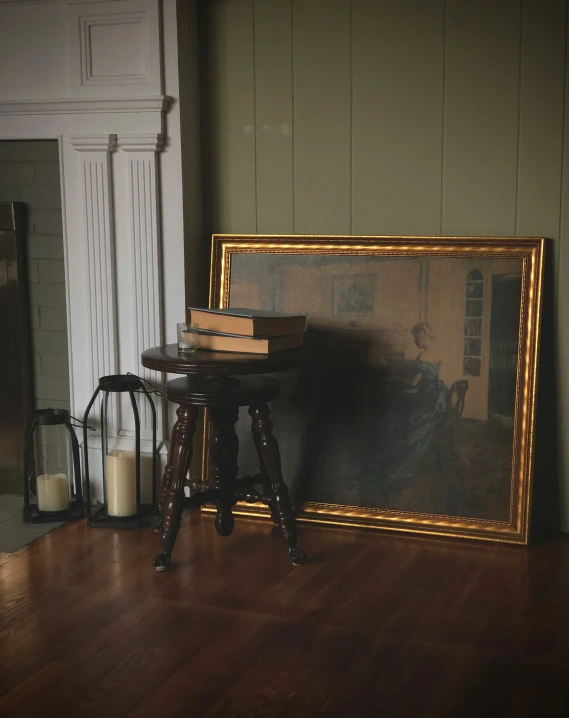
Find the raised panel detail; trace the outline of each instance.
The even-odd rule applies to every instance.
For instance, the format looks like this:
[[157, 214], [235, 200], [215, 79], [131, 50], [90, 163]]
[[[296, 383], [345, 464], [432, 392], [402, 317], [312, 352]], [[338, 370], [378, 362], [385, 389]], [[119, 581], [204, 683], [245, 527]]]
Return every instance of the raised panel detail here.
[[98, 2], [84, 3], [68, 6], [68, 26], [71, 63], [71, 75], [73, 94], [93, 97], [100, 96], [161, 94], [162, 85], [160, 67], [160, 32], [158, 0], [112, 0], [104, 3]]
[[147, 37], [148, 31], [145, 13], [127, 14], [81, 18], [82, 84], [137, 83], [149, 83], [147, 61]]

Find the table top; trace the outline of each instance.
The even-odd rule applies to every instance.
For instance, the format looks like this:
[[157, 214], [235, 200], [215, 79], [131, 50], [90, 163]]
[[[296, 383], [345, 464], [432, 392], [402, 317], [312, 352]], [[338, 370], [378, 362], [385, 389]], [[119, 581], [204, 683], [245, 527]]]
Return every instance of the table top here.
[[270, 355], [205, 351], [199, 349], [193, 354], [179, 352], [177, 344], [169, 344], [146, 350], [141, 354], [141, 363], [146, 368], [162, 372], [187, 375], [239, 375], [262, 374], [288, 370], [298, 365], [303, 355], [303, 349], [297, 349], [275, 353]]

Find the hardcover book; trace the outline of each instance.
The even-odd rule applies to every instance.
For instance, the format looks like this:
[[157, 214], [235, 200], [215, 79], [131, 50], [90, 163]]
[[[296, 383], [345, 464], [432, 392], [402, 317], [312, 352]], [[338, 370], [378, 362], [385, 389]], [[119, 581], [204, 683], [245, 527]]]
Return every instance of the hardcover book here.
[[238, 335], [248, 337], [265, 337], [277, 335], [287, 335], [300, 334], [306, 330], [306, 317], [302, 315], [297, 315], [243, 308], [217, 309], [210, 309], [190, 308], [191, 314], [191, 321], [197, 323], [202, 330]]
[[304, 333], [296, 334], [278, 335], [258, 337], [243, 336], [231, 334], [225, 334], [200, 330], [198, 334], [199, 348], [205, 350], [244, 353], [267, 354], [302, 347], [304, 338]]

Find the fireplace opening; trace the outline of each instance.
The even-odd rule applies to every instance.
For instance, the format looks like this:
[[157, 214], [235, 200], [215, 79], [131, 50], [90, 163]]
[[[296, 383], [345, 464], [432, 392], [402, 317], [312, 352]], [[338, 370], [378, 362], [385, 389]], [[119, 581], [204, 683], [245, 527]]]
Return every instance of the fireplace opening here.
[[[0, 495], [23, 496], [23, 415], [31, 408], [70, 408], [67, 320], [63, 242], [59, 152], [57, 140], [0, 140], [0, 203], [16, 203], [23, 209], [24, 221], [12, 239], [2, 232], [4, 256], [0, 255], [0, 331], [4, 370], [2, 380], [4, 384], [2, 406], [3, 419], [0, 423]], [[17, 360], [23, 377], [28, 364], [31, 387], [27, 398], [25, 388], [7, 385]], [[27, 336], [18, 347], [10, 347], [9, 336], [13, 336], [17, 312], [23, 315], [23, 326], [27, 326]], [[16, 274], [14, 262], [6, 253], [11, 241], [20, 244], [20, 267]], [[19, 286], [19, 301], [15, 300], [15, 283], [19, 280], [24, 286]], [[19, 508], [22, 501], [14, 500], [13, 504]], [[2, 204], [6, 214], [8, 205]], [[12, 409], [18, 404], [19, 411]]]

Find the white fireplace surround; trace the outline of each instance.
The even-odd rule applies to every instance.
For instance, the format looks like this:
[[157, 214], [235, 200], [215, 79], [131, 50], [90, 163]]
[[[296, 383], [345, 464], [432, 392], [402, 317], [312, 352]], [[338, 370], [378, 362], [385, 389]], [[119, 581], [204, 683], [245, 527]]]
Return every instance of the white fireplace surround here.
[[[146, 348], [175, 339], [175, 325], [185, 317], [184, 278], [184, 231], [176, 4], [175, 0], [101, 0], [94, 2], [51, 0], [0, 0], [0, 66], [11, 70], [0, 75], [0, 140], [58, 139], [60, 156], [72, 413], [81, 417], [101, 375], [134, 372], [160, 387], [163, 378], [140, 367], [140, 353]], [[113, 445], [123, 448], [132, 447], [133, 428], [128, 406], [118, 402], [111, 408]], [[162, 400], [158, 400], [158, 439], [164, 455], [169, 430]], [[143, 450], [148, 451], [151, 425], [149, 411], [141, 411]], [[96, 438], [90, 463], [96, 475], [99, 455]]]

